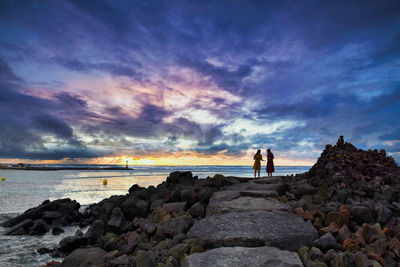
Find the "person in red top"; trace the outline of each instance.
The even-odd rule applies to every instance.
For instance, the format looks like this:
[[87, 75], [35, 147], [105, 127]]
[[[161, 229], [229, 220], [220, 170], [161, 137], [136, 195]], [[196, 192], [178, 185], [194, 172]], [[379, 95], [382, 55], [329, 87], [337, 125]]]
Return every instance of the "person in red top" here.
[[272, 174], [275, 170], [274, 169], [274, 164], [273, 162], [274, 156], [269, 148], [268, 150], [267, 148], [267, 161], [266, 172], [268, 173], [268, 177], [272, 176]]

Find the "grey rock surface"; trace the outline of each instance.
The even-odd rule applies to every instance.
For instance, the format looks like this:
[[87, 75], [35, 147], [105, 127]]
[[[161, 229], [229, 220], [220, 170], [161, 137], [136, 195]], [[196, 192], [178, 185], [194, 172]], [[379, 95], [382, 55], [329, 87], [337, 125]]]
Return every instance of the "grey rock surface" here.
[[278, 249], [278, 248], [264, 246], [264, 247], [249, 248], [245, 247], [225, 247], [213, 249], [202, 253], [195, 253], [187, 257], [183, 263], [183, 267], [199, 267], [203, 266], [214, 267], [229, 267], [233, 266], [241, 267], [256, 266], [287, 267], [304, 266], [297, 254], [298, 253]]
[[258, 246], [267, 245], [289, 250], [296, 251], [303, 245], [311, 245], [314, 240], [318, 237], [318, 232], [311, 224], [307, 224], [301, 217], [291, 213], [280, 211], [267, 211], [260, 210], [256, 211], [234, 212], [213, 215], [195, 222], [192, 228], [187, 233], [188, 238], [203, 240], [208, 243], [211, 247], [232, 246]]
[[105, 257], [107, 252], [102, 249], [98, 248], [84, 248], [82, 249], [78, 249], [74, 251], [65, 258], [61, 264], [61, 267], [75, 267], [79, 266], [96, 267], [100, 267], [105, 266]]
[[[291, 207], [287, 204], [281, 202], [274, 198], [270, 198], [264, 199], [266, 198], [252, 197], [241, 197], [235, 198], [231, 200], [221, 201], [217, 201], [212, 197], [207, 208], [207, 216], [224, 213], [239, 211], [263, 210], [270, 211], [274, 210], [289, 211]], [[226, 191], [234, 194], [236, 193], [233, 191]]]

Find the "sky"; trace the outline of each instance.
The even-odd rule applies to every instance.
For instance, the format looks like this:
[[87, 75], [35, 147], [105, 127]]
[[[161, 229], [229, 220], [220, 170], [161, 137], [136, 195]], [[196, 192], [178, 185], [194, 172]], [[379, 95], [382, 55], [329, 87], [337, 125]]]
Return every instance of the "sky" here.
[[52, 0], [46, 1], [0, 0], [0, 154], [0, 162], [121, 164], [128, 160], [130, 164], [209, 165], [251, 165], [255, 150], [270, 148], [275, 155], [275, 165], [313, 165], [327, 143], [335, 143], [339, 135], [362, 149], [384, 149], [399, 162], [400, 156], [400, 1], [302, 1], [121, 1], [72, 1]]

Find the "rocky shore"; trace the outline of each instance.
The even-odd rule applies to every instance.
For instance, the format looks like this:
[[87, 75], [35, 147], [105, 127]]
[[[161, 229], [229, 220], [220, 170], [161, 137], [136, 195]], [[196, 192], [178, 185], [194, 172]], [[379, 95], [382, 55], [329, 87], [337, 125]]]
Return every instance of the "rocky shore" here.
[[212, 178], [199, 179], [190, 172], [172, 172], [162, 184], [145, 188], [135, 185], [130, 188], [128, 194], [110, 197], [90, 206], [83, 212], [79, 212], [79, 203], [66, 199], [45, 202], [41, 205], [7, 221], [3, 225], [9, 228], [8, 235], [39, 235], [51, 230], [54, 235], [60, 233], [65, 225], [90, 226], [84, 235], [80, 230], [73, 236], [64, 238], [56, 248], [38, 248], [38, 252], [66, 257], [62, 262], [51, 262], [46, 266], [167, 266], [171, 267], [184, 266], [335, 266], [397, 266], [400, 260], [400, 169], [384, 151], [362, 151], [340, 138], [335, 146], [327, 145], [317, 162], [307, 173], [294, 176], [251, 179], [216, 175]]

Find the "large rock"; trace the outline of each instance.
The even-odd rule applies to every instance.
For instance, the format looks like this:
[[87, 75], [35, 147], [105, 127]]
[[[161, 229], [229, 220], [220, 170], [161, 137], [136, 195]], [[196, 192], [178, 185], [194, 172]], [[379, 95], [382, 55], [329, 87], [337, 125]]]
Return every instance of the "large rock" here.
[[297, 253], [283, 250], [273, 247], [264, 246], [264, 247], [251, 248], [245, 247], [223, 247], [214, 249], [201, 253], [195, 253], [185, 258], [183, 265], [185, 267], [200, 267], [204, 266], [213, 267], [249, 266], [260, 266], [282, 267], [286, 266], [288, 267], [303, 266], [303, 265]]
[[192, 173], [187, 171], [185, 172], [176, 171], [171, 173], [170, 174], [166, 180], [166, 184], [168, 188], [171, 188], [176, 185], [185, 185], [189, 186], [194, 184], [194, 182], [199, 178], [196, 176], [193, 177]]
[[222, 214], [213, 215], [197, 221], [187, 234], [188, 237], [205, 241], [212, 247], [229, 246], [252, 246], [269, 245], [288, 250], [295, 251], [302, 245], [310, 245], [318, 236], [318, 232], [312, 225], [307, 223], [300, 217], [290, 213], [279, 211], [260, 211], [233, 212]]
[[108, 227], [113, 231], [117, 233], [121, 233], [125, 224], [125, 217], [122, 211], [119, 207], [117, 207], [113, 209], [110, 219], [107, 224]]
[[177, 218], [171, 219], [161, 224], [157, 229], [156, 235], [160, 237], [173, 237], [181, 233], [186, 233], [191, 226], [193, 225], [193, 218], [190, 216], [183, 216]]
[[[9, 227], [16, 226], [22, 222], [26, 222], [23, 227], [19, 226], [14, 230], [9, 232], [9, 234], [17, 235], [18, 234], [24, 234], [28, 233], [32, 235], [44, 234], [46, 232], [51, 228], [47, 225], [53, 222], [53, 224], [57, 221], [63, 221], [65, 225], [75, 222], [79, 222], [82, 218], [82, 216], [79, 212], [80, 204], [75, 201], [72, 201], [68, 198], [62, 199], [55, 200], [51, 202], [47, 200], [40, 205], [36, 207], [29, 209], [22, 214], [6, 221], [1, 224], [5, 227]], [[34, 221], [34, 225], [29, 230], [25, 229], [26, 223], [30, 220]]]
[[131, 220], [135, 217], [146, 217], [150, 207], [149, 203], [146, 201], [138, 198], [134, 196], [127, 198], [122, 204], [121, 207], [125, 215], [126, 219]]
[[98, 239], [102, 236], [103, 236], [106, 230], [106, 225], [100, 220], [96, 220], [90, 227], [86, 233], [85, 236], [89, 243], [97, 243]]
[[65, 258], [61, 264], [61, 267], [76, 267], [80, 266], [91, 267], [104, 267], [105, 265], [105, 257], [107, 252], [105, 250], [95, 247], [97, 248], [86, 248], [78, 249], [74, 251], [69, 255]]
[[77, 236], [68, 236], [70, 237], [66, 237], [59, 242], [59, 246], [60, 246], [59, 250], [63, 252], [70, 252], [84, 245], [85, 243], [85, 239], [81, 237]]
[[[209, 204], [207, 208], [207, 216], [224, 213], [238, 211], [264, 210], [269, 211], [276, 210], [289, 211], [291, 207], [287, 204], [281, 202], [274, 198], [270, 198], [264, 199], [266, 198], [250, 197], [242, 197], [234, 198], [231, 200], [219, 201], [213, 196], [210, 200]], [[231, 192], [234, 196], [238, 196], [236, 191], [224, 191], [227, 193]], [[219, 195], [218, 192], [213, 195]]]

